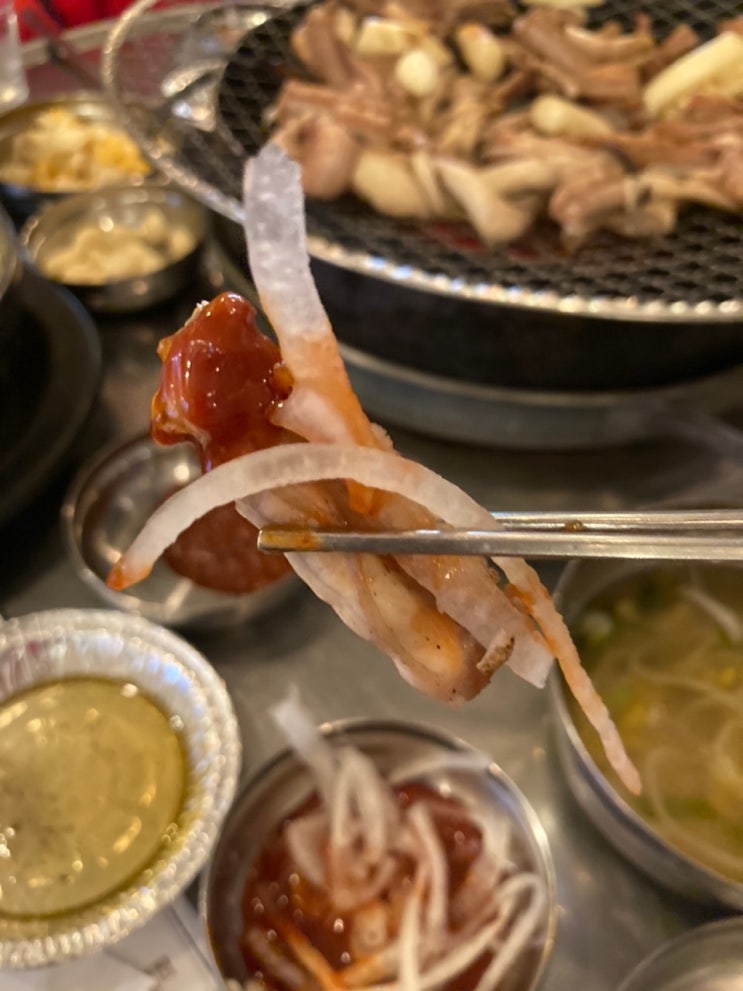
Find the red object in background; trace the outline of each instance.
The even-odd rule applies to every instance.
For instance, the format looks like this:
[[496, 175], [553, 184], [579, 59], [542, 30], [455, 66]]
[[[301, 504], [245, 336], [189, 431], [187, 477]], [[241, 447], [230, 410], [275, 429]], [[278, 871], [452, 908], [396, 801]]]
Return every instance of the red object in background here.
[[43, 0], [15, 0], [21, 38], [27, 40], [35, 36], [35, 32], [29, 29], [29, 25], [23, 16], [23, 12], [27, 11], [34, 15], [36, 21], [63, 28], [69, 28], [95, 21], [118, 17], [130, 4], [133, 0]]

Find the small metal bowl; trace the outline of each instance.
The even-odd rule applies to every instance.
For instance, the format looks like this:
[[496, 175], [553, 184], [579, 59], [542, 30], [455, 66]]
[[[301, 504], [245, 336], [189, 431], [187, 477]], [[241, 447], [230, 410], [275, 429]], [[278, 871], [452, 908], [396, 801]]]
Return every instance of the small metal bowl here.
[[[32, 125], [36, 117], [45, 111], [56, 108], [64, 108], [84, 120], [104, 121], [117, 124], [115, 113], [110, 104], [100, 93], [80, 91], [62, 95], [42, 101], [27, 103], [17, 107], [0, 117], [0, 167], [11, 158], [13, 139]], [[47, 203], [59, 201], [64, 197], [80, 190], [68, 190], [48, 191], [0, 179], [0, 198], [16, 224], [20, 225]], [[132, 177], [132, 183], [142, 180]]]
[[159, 560], [148, 577], [126, 592], [111, 590], [105, 583], [112, 566], [131, 543], [153, 511], [168, 496], [201, 475], [201, 470], [193, 449], [187, 444], [165, 447], [157, 446], [147, 434], [104, 450], [82, 469], [69, 488], [61, 510], [62, 527], [67, 549], [78, 575], [106, 603], [170, 627], [185, 629], [214, 629], [240, 624], [270, 612], [297, 590], [300, 582], [292, 572], [253, 592], [242, 594], [229, 594], [200, 586], [173, 571], [163, 560]]
[[[536, 873], [545, 883], [548, 906], [542, 938], [534, 941], [502, 986], [513, 991], [533, 991], [543, 974], [553, 946], [556, 926], [556, 904], [554, 870], [547, 839], [539, 820], [521, 792], [497, 765], [470, 770], [441, 761], [437, 768], [436, 759], [452, 753], [465, 753], [472, 748], [456, 737], [424, 726], [386, 721], [350, 720], [324, 724], [320, 731], [334, 745], [350, 744], [370, 756], [385, 774], [418, 760], [430, 766], [417, 779], [445, 795], [505, 813], [513, 827], [513, 855], [519, 865]], [[235, 980], [240, 986], [250, 978], [240, 948], [243, 890], [250, 865], [286, 815], [298, 807], [316, 790], [316, 784], [304, 763], [291, 751], [285, 750], [268, 763], [248, 782], [231, 809], [208, 867], [201, 879], [200, 906], [216, 967], [223, 978]]]
[[143, 309], [169, 299], [192, 283], [196, 274], [206, 232], [206, 211], [186, 194], [174, 188], [156, 184], [144, 184], [136, 186], [114, 186], [99, 190], [77, 194], [50, 204], [27, 221], [20, 233], [20, 242], [28, 257], [45, 276], [59, 282], [47, 270], [47, 260], [51, 253], [68, 246], [76, 231], [86, 224], [108, 231], [116, 227], [131, 228], [141, 221], [149, 210], [154, 209], [162, 212], [169, 226], [177, 225], [186, 229], [193, 238], [193, 247], [185, 254], [172, 261], [164, 262], [161, 268], [139, 276], [97, 284], [66, 281], [61, 283], [73, 291], [89, 309], [102, 313], [125, 313]]
[[92, 953], [125, 937], [175, 898], [188, 885], [207, 860], [234, 795], [240, 768], [241, 744], [235, 715], [224, 683], [202, 655], [179, 637], [138, 617], [102, 610], [53, 610], [6, 621], [0, 628], [0, 702], [36, 685], [76, 677], [94, 677], [135, 684], [166, 712], [179, 721], [188, 767], [188, 779], [177, 838], [158, 859], [136, 875], [122, 889], [89, 906], [48, 918], [13, 917], [0, 914], [0, 968], [33, 968]]
[[638, 965], [623, 982], [617, 991], [739, 991], [743, 983], [743, 918], [732, 918], [698, 927], [667, 942]]
[[[725, 878], [690, 858], [672, 846], [632, 809], [594, 762], [582, 740], [568, 708], [566, 689], [560, 676], [556, 673], [550, 680], [550, 699], [553, 712], [558, 756], [571, 791], [587, 816], [617, 850], [643, 872], [668, 889], [699, 902], [743, 910], [743, 884]], [[655, 567], [652, 562], [602, 561], [571, 562], [565, 569], [555, 589], [555, 600], [569, 626], [595, 596], [620, 580]]]

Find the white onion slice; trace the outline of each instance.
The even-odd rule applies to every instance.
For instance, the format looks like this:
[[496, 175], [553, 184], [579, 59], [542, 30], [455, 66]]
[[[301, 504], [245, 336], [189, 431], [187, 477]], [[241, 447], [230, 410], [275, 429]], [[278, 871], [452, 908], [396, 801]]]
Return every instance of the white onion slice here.
[[336, 764], [336, 775], [330, 795], [330, 802], [328, 807], [329, 823], [329, 847], [333, 854], [332, 862], [333, 872], [336, 877], [331, 877], [331, 886], [338, 875], [343, 877], [350, 872], [347, 868], [346, 862], [355, 843], [358, 831], [354, 822], [352, 806], [353, 768], [347, 761], [340, 759]]
[[721, 630], [732, 643], [739, 643], [743, 638], [743, 626], [736, 612], [698, 586], [692, 585], [683, 585], [680, 590], [682, 595], [704, 612]]
[[445, 853], [426, 804], [419, 802], [412, 805], [408, 814], [408, 819], [415, 829], [428, 863], [428, 901], [425, 913], [427, 935], [439, 941], [445, 930], [448, 916], [447, 906], [448, 900], [448, 871]]
[[345, 760], [349, 764], [353, 788], [352, 794], [361, 822], [363, 842], [360, 859], [370, 866], [376, 866], [381, 862], [390, 844], [388, 833], [388, 809], [386, 800], [390, 794], [390, 790], [377, 771], [371, 759], [355, 749], [349, 748], [345, 755]]
[[493, 991], [527, 945], [535, 933], [543, 923], [546, 899], [543, 887], [535, 876], [521, 876], [531, 882], [531, 900], [527, 908], [516, 918], [510, 931], [496, 952], [477, 985], [474, 991]]
[[[420, 978], [420, 991], [431, 991], [450, 980], [468, 967], [490, 948], [494, 940], [507, 924], [510, 918], [509, 912], [505, 906], [497, 918], [481, 928], [475, 935], [469, 937], [454, 948], [448, 948], [444, 957], [424, 972]], [[408, 991], [403, 981], [372, 985], [366, 991]]]
[[419, 991], [420, 985], [420, 972], [419, 955], [421, 947], [420, 932], [420, 914], [422, 906], [422, 890], [424, 878], [422, 873], [418, 873], [414, 881], [412, 890], [404, 906], [399, 937], [399, 970], [400, 984], [408, 991]]
[[270, 709], [270, 714], [297, 754], [312, 770], [322, 794], [326, 796], [330, 794], [336, 778], [336, 756], [334, 750], [318, 730], [302, 704], [297, 687], [293, 685], [285, 698]]
[[304, 208], [301, 183], [301, 169], [276, 145], [268, 143], [257, 157], [247, 162], [244, 178], [244, 202], [251, 207], [244, 218], [251, 273], [256, 284], [261, 287], [261, 301], [274, 326], [294, 329], [281, 343], [283, 359], [291, 364], [291, 343], [294, 338], [328, 336], [332, 331], [309, 268], [309, 256], [296, 251], [294, 245], [304, 241]]
[[304, 205], [300, 168], [276, 146], [269, 143], [246, 165], [243, 184], [244, 204], [244, 223], [250, 267], [260, 300], [278, 338], [282, 357], [294, 380], [292, 392], [275, 413], [274, 421], [310, 441], [352, 443], [379, 446], [380, 442], [352, 389], [329, 321], [312, 278], [306, 244]]
[[[251, 453], [219, 466], [172, 496], [157, 509], [114, 570], [114, 583], [132, 583], [145, 577], [161, 554], [185, 528], [213, 508], [273, 489], [325, 479], [350, 479], [363, 486], [393, 492], [425, 507], [438, 518], [454, 526], [486, 529], [491, 521], [490, 514], [457, 486], [419, 464], [387, 451], [331, 444], [291, 444]], [[630, 792], [640, 791], [639, 774], [627, 755], [618, 732], [584, 669], [565, 625], [534, 571], [524, 562], [514, 559], [494, 559], [515, 586], [514, 591], [524, 598], [556, 656], [571, 690], [598, 733], [610, 762]]]
[[316, 887], [322, 889], [327, 882], [323, 852], [324, 842], [327, 835], [327, 817], [324, 811], [313, 814], [307, 814], [290, 822], [286, 828], [285, 836], [289, 853], [303, 876]]

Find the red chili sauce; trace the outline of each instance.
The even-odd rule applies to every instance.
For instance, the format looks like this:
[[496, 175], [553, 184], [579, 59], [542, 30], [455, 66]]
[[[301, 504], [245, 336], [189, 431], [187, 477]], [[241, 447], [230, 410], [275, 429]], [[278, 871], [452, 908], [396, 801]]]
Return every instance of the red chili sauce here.
[[187, 528], [163, 554], [163, 558], [173, 570], [202, 586], [232, 594], [242, 594], [259, 589], [284, 575], [291, 569], [284, 556], [265, 554], [258, 551], [256, 545], [256, 528], [236, 511], [233, 505], [225, 505], [210, 511]]
[[[286, 945], [287, 936], [296, 931], [321, 953], [336, 972], [362, 959], [355, 957], [349, 937], [352, 927], [353, 915], [340, 913], [333, 907], [325, 891], [317, 888], [298, 873], [287, 848], [284, 829], [293, 818], [317, 808], [319, 802], [315, 797], [291, 815], [268, 843], [249, 870], [243, 894], [243, 938], [241, 948], [249, 974], [269, 991], [294, 991], [286, 983], [267, 974], [261, 961], [254, 956], [245, 938], [249, 930], [257, 929], [265, 935], [282, 958], [297, 965], [296, 959]], [[393, 789], [403, 810], [421, 799], [427, 801], [432, 818], [447, 858], [450, 896], [461, 886], [469, 869], [481, 850], [481, 834], [460, 803], [443, 797], [425, 785], [413, 783]], [[468, 968], [442, 987], [447, 991], [472, 991], [492, 957], [487, 951]], [[414, 865], [401, 859], [400, 871], [390, 886], [399, 890], [412, 880]], [[380, 896], [392, 905], [388, 890]], [[446, 815], [436, 815], [437, 808], [446, 807]]]
[[[276, 445], [290, 436], [270, 421], [271, 411], [290, 394], [292, 382], [276, 345], [257, 329], [254, 310], [249, 302], [235, 293], [224, 293], [201, 307], [181, 330], [160, 342], [157, 352], [163, 364], [160, 385], [152, 403], [151, 430], [154, 441], [167, 445], [189, 440], [196, 445], [204, 472], [248, 452]], [[201, 585], [233, 593], [246, 593], [271, 582], [291, 570], [284, 557], [262, 554], [256, 549], [256, 528], [238, 514], [232, 505], [215, 509], [190, 526], [163, 555], [173, 569]]]

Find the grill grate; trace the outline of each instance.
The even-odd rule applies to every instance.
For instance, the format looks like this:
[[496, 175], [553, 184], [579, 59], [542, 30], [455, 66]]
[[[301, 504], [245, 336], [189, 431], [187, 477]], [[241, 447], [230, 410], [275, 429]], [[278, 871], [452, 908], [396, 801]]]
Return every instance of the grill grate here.
[[[420, 289], [466, 298], [597, 316], [683, 321], [740, 319], [743, 314], [743, 224], [741, 217], [697, 207], [684, 212], [674, 233], [651, 243], [625, 241], [606, 233], [570, 258], [561, 252], [555, 232], [546, 226], [530, 235], [527, 242], [489, 251], [477, 243], [467, 228], [438, 224], [417, 226], [374, 214], [351, 196], [332, 203], [307, 203], [310, 249], [315, 256], [344, 267]], [[257, 9], [253, 7], [219, 8], [222, 21], [215, 25], [215, 7], [173, 0], [140, 0], [116, 25], [104, 53], [104, 79], [130, 130], [165, 173], [223, 215], [241, 220], [240, 187], [244, 157], [256, 151], [267, 137], [264, 117], [292, 60], [288, 45], [290, 30], [307, 9], [305, 5]], [[652, 16], [656, 32], [663, 36], [682, 20], [709, 38], [718, 22], [737, 13], [737, 0], [655, 0], [643, 9]], [[201, 64], [205, 67], [204, 84], [169, 106], [174, 114], [163, 113], [163, 89], [178, 73]], [[611, 0], [593, 14], [593, 25], [612, 17], [631, 25], [626, 0]], [[193, 117], [206, 107], [207, 121], [199, 126], [178, 116], [184, 106]], [[241, 36], [242, 42], [215, 52], [215, 37]]]

